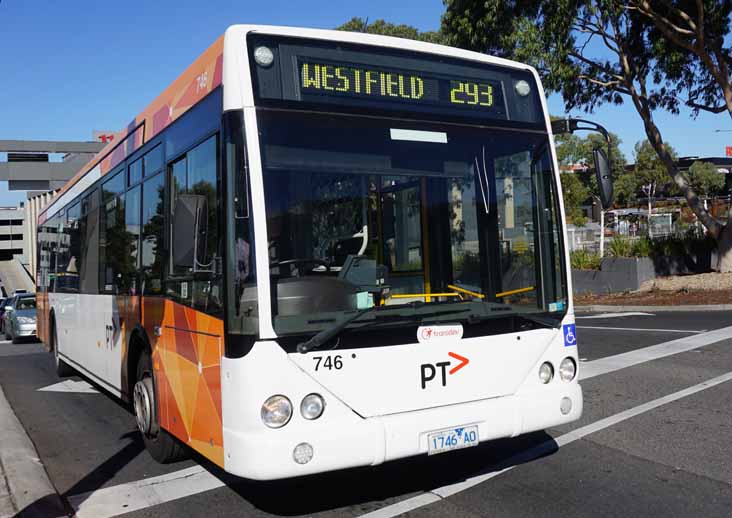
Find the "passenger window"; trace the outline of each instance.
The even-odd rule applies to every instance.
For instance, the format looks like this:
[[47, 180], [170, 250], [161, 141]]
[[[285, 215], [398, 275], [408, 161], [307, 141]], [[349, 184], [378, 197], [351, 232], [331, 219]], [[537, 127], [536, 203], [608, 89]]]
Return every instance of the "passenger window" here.
[[100, 280], [101, 286], [101, 292], [121, 294], [123, 289], [122, 277], [124, 272], [128, 272], [131, 268], [129, 264], [130, 255], [129, 250], [130, 241], [126, 235], [125, 216], [125, 198], [124, 193], [125, 177], [122, 173], [118, 173], [110, 180], [103, 184], [102, 189], [100, 240], [99, 252], [101, 276]]
[[[218, 315], [223, 309], [219, 244], [217, 172], [218, 156], [217, 136], [213, 136], [190, 151], [186, 155], [171, 166], [171, 217], [175, 216], [176, 203], [181, 194], [190, 194], [202, 196], [206, 201], [206, 223], [200, 227], [206, 229], [196, 237], [204, 241], [201, 252], [196, 259], [196, 270], [200, 273], [193, 274], [190, 268], [174, 265], [171, 260], [170, 269], [171, 278], [167, 284], [168, 294], [199, 310]], [[176, 243], [176, 236], [172, 234], [171, 243]]]
[[147, 179], [143, 184], [142, 204], [141, 251], [141, 261], [143, 277], [142, 294], [162, 294], [162, 279], [164, 255], [163, 250], [164, 204], [164, 174], [160, 174]]
[[143, 162], [142, 157], [134, 162], [129, 166], [128, 177], [128, 185], [131, 186], [136, 184], [140, 182], [142, 178], [143, 174]]
[[58, 237], [59, 243], [59, 251], [57, 269], [57, 292], [77, 293], [79, 290], [79, 261], [81, 248], [79, 226], [79, 222], [81, 211], [80, 205], [78, 202], [68, 209], [66, 215], [61, 232]]
[[79, 231], [81, 238], [81, 260], [79, 268], [80, 288], [80, 293], [95, 294], [99, 293], [99, 217], [98, 190], [94, 190], [91, 194], [87, 195], [82, 201], [82, 215], [80, 220]]

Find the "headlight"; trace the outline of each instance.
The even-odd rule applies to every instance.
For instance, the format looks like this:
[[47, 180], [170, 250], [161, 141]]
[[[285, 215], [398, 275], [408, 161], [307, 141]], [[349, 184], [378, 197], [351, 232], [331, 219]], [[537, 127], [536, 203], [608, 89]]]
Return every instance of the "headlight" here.
[[323, 412], [325, 404], [323, 399], [319, 394], [313, 393], [306, 396], [303, 399], [300, 406], [301, 414], [305, 419], [312, 420], [319, 418]]
[[290, 401], [287, 397], [280, 395], [274, 395], [267, 399], [262, 406], [261, 411], [261, 417], [264, 424], [272, 428], [280, 428], [288, 423], [292, 415], [292, 405]]
[[539, 377], [542, 383], [546, 384], [550, 382], [553, 378], [554, 372], [553, 366], [549, 362], [545, 362], [540, 366], [539, 373]]
[[559, 372], [560, 377], [563, 381], [568, 382], [573, 380], [576, 374], [577, 369], [576, 364], [573, 358], [568, 357], [561, 361]]

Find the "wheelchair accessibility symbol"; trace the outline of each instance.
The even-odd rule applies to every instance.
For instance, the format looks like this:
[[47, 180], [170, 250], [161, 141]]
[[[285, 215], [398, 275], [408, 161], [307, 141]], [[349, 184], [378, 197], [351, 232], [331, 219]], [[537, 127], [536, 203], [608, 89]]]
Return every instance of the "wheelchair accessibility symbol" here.
[[563, 326], [564, 342], [565, 347], [577, 346], [577, 342], [575, 324], [568, 324]]

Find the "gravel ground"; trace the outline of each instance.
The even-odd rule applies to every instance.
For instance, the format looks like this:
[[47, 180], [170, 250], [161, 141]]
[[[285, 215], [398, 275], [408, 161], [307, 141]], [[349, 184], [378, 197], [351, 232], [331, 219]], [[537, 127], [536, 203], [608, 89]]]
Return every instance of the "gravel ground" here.
[[660, 278], [644, 283], [638, 292], [592, 295], [578, 295], [573, 298], [576, 305], [649, 305], [666, 306], [689, 305], [724, 304], [732, 303], [732, 273], [706, 273], [702, 274]]
[[659, 278], [643, 283], [639, 291], [644, 292], [656, 290], [673, 292], [682, 290], [697, 291], [697, 290], [706, 291], [723, 290], [732, 289], [732, 273], [719, 273], [713, 272], [693, 275], [675, 276]]

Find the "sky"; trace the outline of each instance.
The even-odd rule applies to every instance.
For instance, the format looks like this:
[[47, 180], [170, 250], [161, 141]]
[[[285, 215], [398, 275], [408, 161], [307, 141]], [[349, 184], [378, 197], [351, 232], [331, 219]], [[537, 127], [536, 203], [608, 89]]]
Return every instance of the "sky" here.
[[[0, 0], [0, 139], [55, 140], [90, 140], [94, 129], [116, 131], [122, 128], [152, 100], [231, 24], [254, 23], [325, 28], [333, 28], [356, 16], [412, 25], [421, 30], [437, 30], [444, 7], [441, 0], [371, 0], [367, 2], [322, 0], [215, 0], [197, 1], [171, 0], [133, 0], [104, 2], [81, 0]], [[656, 117], [665, 139], [683, 156], [724, 156], [725, 145], [732, 145], [732, 120], [726, 115], [701, 114], [696, 120], [684, 112], [678, 116], [657, 112]], [[599, 108], [593, 114], [573, 113], [596, 121], [622, 138], [621, 150], [631, 162], [634, 143], [645, 138], [641, 120], [629, 104]], [[0, 182], [0, 206], [14, 205], [26, 195], [8, 191], [6, 182]], [[566, 115], [561, 98], [552, 94], [549, 98], [549, 110], [552, 115]], [[715, 132], [716, 128], [730, 132]]]

